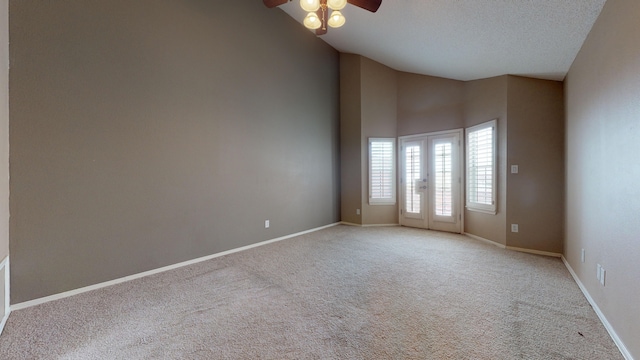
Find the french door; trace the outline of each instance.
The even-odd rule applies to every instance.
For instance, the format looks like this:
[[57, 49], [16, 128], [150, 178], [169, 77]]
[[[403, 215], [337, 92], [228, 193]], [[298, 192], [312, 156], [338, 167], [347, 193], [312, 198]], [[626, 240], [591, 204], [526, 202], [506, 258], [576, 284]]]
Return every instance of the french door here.
[[399, 146], [400, 168], [399, 174], [400, 194], [400, 224], [406, 226], [452, 232], [462, 233], [462, 153], [461, 144], [462, 130], [400, 137]]

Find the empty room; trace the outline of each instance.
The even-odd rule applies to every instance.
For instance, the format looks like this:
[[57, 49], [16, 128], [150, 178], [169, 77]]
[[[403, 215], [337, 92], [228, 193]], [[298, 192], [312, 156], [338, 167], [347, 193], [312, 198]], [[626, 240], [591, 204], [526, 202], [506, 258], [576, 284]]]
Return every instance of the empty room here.
[[640, 153], [640, 6], [637, 0], [543, 0], [521, 1], [471, 0], [99, 0], [0, 0], [0, 359], [640, 359], [640, 164], [635, 156]]

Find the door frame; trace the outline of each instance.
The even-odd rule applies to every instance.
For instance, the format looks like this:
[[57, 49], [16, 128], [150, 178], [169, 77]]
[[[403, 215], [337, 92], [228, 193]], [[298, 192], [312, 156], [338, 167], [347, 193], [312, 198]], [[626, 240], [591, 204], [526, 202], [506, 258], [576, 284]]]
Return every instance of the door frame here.
[[[465, 213], [464, 200], [466, 195], [465, 191], [466, 187], [465, 178], [465, 145], [464, 128], [457, 129], [408, 135], [398, 137], [397, 146], [397, 162], [398, 166], [397, 177], [397, 199], [399, 199], [398, 208], [398, 222], [402, 227], [402, 211], [404, 206], [403, 189], [404, 184], [401, 183], [402, 173], [405, 169], [402, 147], [404, 141], [408, 141], [422, 139], [427, 139], [432, 136], [457, 135], [459, 140], [458, 168], [459, 180], [459, 196], [457, 200], [459, 212], [460, 228], [460, 234], [465, 234]], [[424, 211], [427, 224], [429, 215], [428, 211]], [[425, 141], [425, 147], [428, 147], [429, 141]], [[429, 150], [427, 154], [432, 153]]]

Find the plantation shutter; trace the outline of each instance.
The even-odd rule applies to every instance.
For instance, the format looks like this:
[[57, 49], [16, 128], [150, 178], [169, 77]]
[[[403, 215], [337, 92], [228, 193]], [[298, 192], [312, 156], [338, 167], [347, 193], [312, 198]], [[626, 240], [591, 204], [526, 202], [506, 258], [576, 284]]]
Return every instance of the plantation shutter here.
[[496, 157], [495, 150], [495, 120], [490, 122], [468, 129], [467, 136], [467, 207], [472, 210], [494, 213], [496, 209], [495, 202], [496, 167], [495, 161]]
[[422, 193], [417, 191], [415, 181], [422, 177], [421, 165], [422, 166], [421, 146], [415, 145], [406, 146], [405, 153], [405, 166], [406, 170], [405, 177], [405, 192], [406, 196], [405, 201], [405, 209], [408, 213], [419, 214], [422, 212], [422, 204], [421, 206]]
[[448, 142], [434, 144], [434, 169], [435, 187], [434, 191], [435, 203], [435, 215], [440, 216], [452, 216], [453, 212], [453, 156], [452, 143]]
[[371, 138], [369, 141], [369, 204], [395, 204], [396, 197], [395, 180], [395, 139], [389, 139]]

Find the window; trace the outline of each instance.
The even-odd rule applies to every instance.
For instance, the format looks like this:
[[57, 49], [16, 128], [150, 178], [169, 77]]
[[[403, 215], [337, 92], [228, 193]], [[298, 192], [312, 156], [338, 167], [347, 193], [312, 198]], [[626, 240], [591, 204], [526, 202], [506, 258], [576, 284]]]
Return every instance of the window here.
[[406, 146], [405, 153], [405, 166], [406, 170], [405, 179], [406, 186], [405, 190], [406, 198], [405, 209], [408, 213], [419, 214], [422, 212], [421, 199], [421, 193], [418, 192], [416, 188], [416, 180], [421, 179], [422, 175], [421, 166], [422, 162], [421, 151], [421, 145], [415, 143]]
[[496, 165], [496, 153], [497, 121], [494, 120], [466, 129], [466, 208], [469, 210], [483, 212], [492, 214], [496, 214], [496, 180], [497, 176]]
[[396, 169], [395, 162], [395, 138], [369, 138], [369, 205], [393, 205], [396, 201], [396, 178], [395, 173]]
[[433, 176], [435, 177], [434, 185], [435, 215], [440, 216], [453, 216], [453, 151], [451, 142], [443, 142], [441, 143], [436, 143], [434, 147], [434, 172]]

